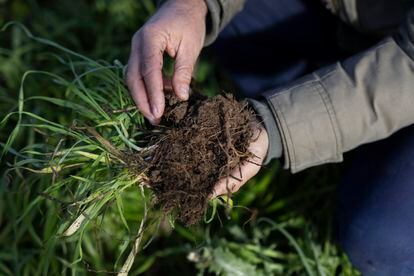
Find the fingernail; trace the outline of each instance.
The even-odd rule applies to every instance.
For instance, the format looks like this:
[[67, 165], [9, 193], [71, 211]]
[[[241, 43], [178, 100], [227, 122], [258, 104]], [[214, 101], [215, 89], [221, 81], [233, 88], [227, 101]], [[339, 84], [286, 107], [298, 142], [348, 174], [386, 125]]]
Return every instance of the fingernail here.
[[158, 120], [155, 118], [148, 118], [148, 122], [149, 121], [151, 125], [157, 125], [158, 124]]
[[154, 120], [152, 119], [148, 119], [148, 121], [149, 121], [151, 125], [156, 125]]
[[178, 93], [181, 99], [183, 100], [187, 100], [189, 96], [189, 90], [188, 86], [184, 85], [180, 85], [178, 89]]
[[157, 106], [153, 105], [151, 107], [151, 111], [154, 117], [155, 116], [157, 118], [159, 118], [161, 115], [159, 109], [158, 110]]

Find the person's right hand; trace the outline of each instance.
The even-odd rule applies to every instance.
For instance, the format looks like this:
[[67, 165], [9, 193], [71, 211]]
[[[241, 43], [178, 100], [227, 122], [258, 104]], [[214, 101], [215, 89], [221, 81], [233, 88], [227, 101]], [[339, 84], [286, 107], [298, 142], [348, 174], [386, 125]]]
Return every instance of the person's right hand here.
[[202, 48], [206, 32], [205, 19], [207, 12], [207, 7], [204, 0], [169, 0], [152, 16], [144, 26], [135, 33], [132, 39], [130, 57], [129, 57], [126, 81], [131, 94], [138, 108], [147, 119], [153, 124], [158, 124], [164, 111], [165, 101], [163, 89], [163, 79], [162, 72], [164, 51], [175, 60], [175, 64], [172, 82], [173, 90], [180, 99], [187, 100], [189, 96], [189, 87], [194, 66]]

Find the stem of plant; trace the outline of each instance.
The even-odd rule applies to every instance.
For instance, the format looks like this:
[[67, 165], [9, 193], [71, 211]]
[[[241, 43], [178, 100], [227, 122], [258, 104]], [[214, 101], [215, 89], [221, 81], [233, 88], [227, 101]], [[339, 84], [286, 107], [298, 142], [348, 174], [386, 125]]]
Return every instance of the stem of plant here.
[[138, 253], [139, 247], [142, 240], [144, 227], [146, 222], [147, 218], [148, 211], [146, 202], [145, 201], [145, 197], [143, 185], [140, 185], [141, 194], [144, 200], [144, 215], [142, 220], [141, 221], [137, 236], [136, 238], [132, 249], [128, 256], [128, 257], [117, 276], [127, 276], [134, 262], [135, 257]]

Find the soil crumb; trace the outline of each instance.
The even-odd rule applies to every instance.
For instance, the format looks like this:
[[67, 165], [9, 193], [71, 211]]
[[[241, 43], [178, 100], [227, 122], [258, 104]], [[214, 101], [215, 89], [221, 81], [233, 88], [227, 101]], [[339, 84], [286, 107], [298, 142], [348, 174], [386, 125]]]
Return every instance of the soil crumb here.
[[188, 225], [193, 225], [200, 221], [208, 204], [209, 197], [213, 192], [214, 185], [222, 178], [230, 176], [240, 180], [243, 176], [238, 175], [231, 175], [231, 171], [239, 166], [239, 164], [251, 156], [248, 147], [252, 139], [256, 121], [252, 110], [248, 108], [247, 103], [236, 101], [232, 95], [228, 94], [219, 95], [212, 98], [208, 98], [198, 93], [193, 93], [188, 101], [184, 102], [180, 101], [171, 93], [166, 96], [166, 109], [161, 125], [165, 132], [155, 141], [156, 147], [149, 169], [149, 185], [155, 193], [157, 203], [161, 205], [164, 213], [173, 213], [177, 219]]

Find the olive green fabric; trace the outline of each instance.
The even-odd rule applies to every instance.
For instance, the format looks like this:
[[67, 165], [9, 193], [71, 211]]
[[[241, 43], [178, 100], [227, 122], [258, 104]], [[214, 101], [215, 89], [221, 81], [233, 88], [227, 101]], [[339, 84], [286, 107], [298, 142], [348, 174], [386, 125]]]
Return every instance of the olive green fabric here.
[[278, 91], [270, 91], [264, 94], [276, 118], [283, 144], [285, 161], [285, 167], [295, 172], [320, 164], [331, 162], [340, 162], [342, 158], [342, 153], [355, 148], [360, 145], [385, 138], [400, 129], [414, 123], [414, 12], [411, 12], [397, 36], [387, 38], [377, 45], [368, 50], [346, 60], [315, 72]]
[[[267, 104], [262, 104], [257, 111], [268, 121], [270, 117], [268, 107], [279, 128], [268, 128], [271, 146], [266, 159], [279, 157], [280, 142], [282, 142], [285, 167], [295, 172], [320, 164], [342, 161], [342, 154], [363, 144], [385, 138], [400, 129], [414, 123], [414, 11], [406, 16], [407, 8], [412, 1], [375, 0], [325, 0], [326, 6], [343, 20], [364, 32], [387, 33], [395, 29], [395, 25], [407, 19], [397, 35], [387, 37], [380, 43], [370, 49], [348, 59], [317, 71], [283, 88], [263, 93]], [[220, 11], [226, 18], [226, 22], [213, 22], [222, 18], [214, 14], [215, 10], [210, 10], [213, 28], [209, 29], [209, 44], [218, 34], [214, 32], [222, 29], [225, 24], [241, 7], [241, 1], [206, 0], [210, 7], [215, 5], [228, 8]], [[274, 124], [268, 122], [264, 126]]]
[[329, 10], [340, 17], [345, 22], [353, 26], [361, 32], [370, 33], [386, 34], [396, 29], [394, 28], [401, 24], [407, 11], [414, 4], [413, 0], [321, 0]]
[[245, 0], [205, 0], [208, 7], [207, 22], [207, 30], [204, 45], [207, 46], [214, 42], [217, 37], [219, 33], [226, 25], [237, 13], [243, 9], [244, 4]]

